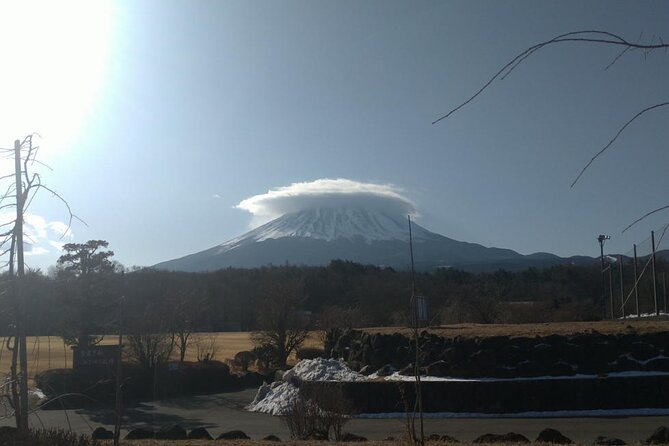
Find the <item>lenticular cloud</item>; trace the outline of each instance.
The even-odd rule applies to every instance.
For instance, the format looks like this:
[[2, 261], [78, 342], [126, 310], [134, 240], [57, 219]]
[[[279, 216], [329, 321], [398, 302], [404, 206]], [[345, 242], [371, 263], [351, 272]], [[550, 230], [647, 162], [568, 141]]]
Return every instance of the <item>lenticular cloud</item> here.
[[402, 195], [400, 190], [391, 185], [364, 183], [346, 179], [319, 179], [311, 182], [294, 183], [289, 186], [272, 189], [265, 193], [247, 198], [238, 204], [237, 208], [243, 209], [251, 213], [258, 219], [267, 220], [283, 215], [318, 208], [357, 207], [378, 210], [393, 215], [416, 214], [415, 206], [409, 199]]

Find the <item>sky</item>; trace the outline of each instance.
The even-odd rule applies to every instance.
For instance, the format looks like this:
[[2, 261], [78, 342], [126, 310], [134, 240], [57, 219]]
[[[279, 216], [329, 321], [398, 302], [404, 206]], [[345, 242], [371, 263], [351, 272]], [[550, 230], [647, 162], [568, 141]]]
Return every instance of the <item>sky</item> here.
[[[433, 126], [432, 122], [466, 99], [506, 63], [529, 46], [573, 30], [607, 30], [632, 41], [669, 40], [669, 3], [653, 1], [289, 1], [123, 0], [118, 1], [0, 2], [0, 147], [12, 147], [14, 140], [34, 131], [40, 134], [39, 169], [44, 183], [65, 199], [78, 219], [65, 231], [69, 218], [67, 208], [49, 193], [40, 193], [31, 204], [30, 266], [46, 269], [57, 260], [61, 244], [104, 238], [124, 266], [150, 265], [215, 246], [250, 229], [255, 217], [240, 202], [298, 183], [338, 179], [385, 186], [407, 198], [416, 209], [418, 225], [452, 238], [529, 253], [541, 251], [563, 255], [598, 255], [597, 234], [611, 235], [606, 251], [629, 253], [634, 243], [647, 244], [649, 233], [669, 222], [669, 212], [660, 213], [621, 233], [627, 225], [651, 209], [669, 204], [669, 149], [669, 106], [637, 119], [572, 189], [570, 184], [581, 169], [630, 117], [646, 107], [669, 99], [669, 52], [628, 52], [607, 70], [620, 48], [566, 43], [542, 49], [459, 112]], [[3, 160], [0, 170], [11, 173], [11, 162]]]

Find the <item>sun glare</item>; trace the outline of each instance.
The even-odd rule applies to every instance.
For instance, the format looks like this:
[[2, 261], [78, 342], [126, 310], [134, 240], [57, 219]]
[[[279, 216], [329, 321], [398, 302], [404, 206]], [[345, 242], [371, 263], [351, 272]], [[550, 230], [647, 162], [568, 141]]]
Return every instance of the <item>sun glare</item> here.
[[2, 69], [0, 73], [0, 147], [12, 146], [14, 140], [32, 132], [38, 132], [42, 137], [41, 146], [50, 154], [62, 154], [78, 135], [88, 116], [92, 113], [96, 98], [103, 84], [109, 55], [113, 14], [111, 3], [96, 1], [79, 0], [75, 1], [0, 1], [0, 56], [2, 60]]

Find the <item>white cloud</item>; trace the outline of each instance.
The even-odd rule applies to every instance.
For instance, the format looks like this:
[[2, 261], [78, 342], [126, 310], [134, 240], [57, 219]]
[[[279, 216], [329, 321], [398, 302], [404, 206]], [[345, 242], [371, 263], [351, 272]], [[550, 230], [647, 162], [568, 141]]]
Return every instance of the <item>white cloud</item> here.
[[320, 179], [309, 182], [294, 183], [288, 186], [271, 189], [266, 193], [250, 197], [240, 202], [236, 207], [248, 211], [254, 215], [255, 224], [273, 219], [285, 214], [293, 213], [308, 209], [329, 207], [350, 206], [376, 209], [392, 215], [416, 215], [416, 208], [412, 201], [403, 195], [401, 189], [389, 184], [383, 184], [365, 183], [341, 178], [339, 179]]
[[[30, 256], [34, 256], [46, 254], [52, 252], [61, 250], [64, 243], [62, 239], [73, 239], [73, 234], [66, 223], [57, 220], [49, 221], [42, 216], [27, 211], [24, 215], [24, 243], [25, 255]], [[12, 227], [12, 223], [17, 216], [11, 212], [4, 212], [0, 214], [0, 221], [3, 231], [7, 231]]]
[[221, 199], [222, 197], [218, 194], [214, 194], [213, 193], [212, 198], [217, 199]]

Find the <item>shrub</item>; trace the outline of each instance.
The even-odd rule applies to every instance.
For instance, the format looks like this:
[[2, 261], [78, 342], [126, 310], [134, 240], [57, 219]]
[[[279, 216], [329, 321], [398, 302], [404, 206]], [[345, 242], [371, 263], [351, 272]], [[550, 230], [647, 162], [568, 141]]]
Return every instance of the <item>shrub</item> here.
[[304, 347], [297, 350], [296, 356], [298, 360], [307, 359], [314, 359], [320, 357], [324, 357], [325, 353], [323, 349], [319, 348], [311, 347]]
[[331, 438], [337, 441], [341, 441], [343, 433], [343, 427], [349, 421], [350, 403], [342, 396], [340, 389], [329, 389], [319, 394], [316, 401], [299, 397], [292, 405], [284, 420], [292, 438], [297, 439], [312, 439], [327, 440]]
[[241, 351], [234, 355], [234, 364], [238, 367], [244, 372], [248, 372], [248, 367], [256, 360], [258, 359], [256, 354], [252, 352], [248, 351]]
[[85, 435], [81, 435], [61, 429], [41, 429], [39, 430], [32, 430], [28, 432], [27, 437], [23, 438], [14, 430], [4, 430], [0, 436], [0, 444], [16, 446], [98, 446], [98, 442]]

